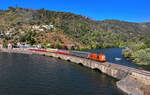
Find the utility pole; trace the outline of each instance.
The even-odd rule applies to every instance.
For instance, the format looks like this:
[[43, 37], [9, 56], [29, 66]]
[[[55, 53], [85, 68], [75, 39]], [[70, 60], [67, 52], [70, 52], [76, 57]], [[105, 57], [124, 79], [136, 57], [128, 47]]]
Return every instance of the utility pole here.
[[18, 1], [16, 0], [15, 5], [16, 9], [18, 9]]
[[16, 2], [16, 10], [18, 8], [18, 4]]

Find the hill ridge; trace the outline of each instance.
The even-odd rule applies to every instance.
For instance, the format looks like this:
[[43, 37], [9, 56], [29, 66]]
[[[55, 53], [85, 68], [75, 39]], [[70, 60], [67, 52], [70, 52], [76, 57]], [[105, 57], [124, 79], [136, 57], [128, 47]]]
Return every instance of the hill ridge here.
[[[54, 41], [52, 41], [53, 43], [45, 41], [43, 37], [41, 36], [46, 37], [45, 34], [47, 33], [51, 34], [52, 32], [61, 33], [65, 36], [66, 36], [73, 41], [67, 45], [74, 44], [76, 48], [83, 48], [94, 49], [98, 48], [115, 47], [119, 47], [126, 46], [130, 43], [134, 43], [148, 39], [150, 34], [150, 23], [139, 23], [129, 22], [117, 20], [108, 20], [97, 21], [81, 15], [77, 15], [73, 13], [67, 12], [59, 12], [46, 10], [44, 9], [34, 10], [22, 8], [17, 8], [9, 7], [9, 9], [7, 10], [0, 10], [0, 30], [5, 36], [0, 39], [5, 43], [14, 42], [16, 43], [19, 42], [20, 37], [25, 36], [29, 34], [33, 37], [27, 40], [26, 36], [24, 41], [31, 44], [29, 40], [34, 39], [35, 43], [31, 43], [34, 44], [40, 44], [38, 43], [45, 45], [48, 43], [55, 44]], [[39, 34], [39, 30], [34, 30], [30, 27], [35, 25], [39, 26], [46, 25], [53, 25], [55, 29], [51, 28], [52, 29], [44, 29], [44, 31]], [[15, 30], [10, 34], [12, 35], [7, 35], [3, 32], [9, 31], [10, 30]], [[60, 41], [56, 43], [58, 44], [65, 45]], [[34, 34], [31, 32], [35, 32], [35, 36], [30, 34]], [[53, 40], [53, 39], [49, 39], [49, 40]], [[42, 39], [39, 38], [41, 37]]]

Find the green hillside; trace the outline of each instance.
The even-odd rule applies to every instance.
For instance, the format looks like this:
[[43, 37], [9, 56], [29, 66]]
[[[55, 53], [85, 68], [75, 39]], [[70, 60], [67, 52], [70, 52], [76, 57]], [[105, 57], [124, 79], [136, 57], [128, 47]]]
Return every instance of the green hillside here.
[[[127, 46], [130, 44], [134, 44], [138, 42], [142, 42], [150, 38], [150, 23], [134, 23], [122, 21], [114, 20], [112, 20], [96, 21], [84, 16], [78, 15], [71, 13], [62, 12], [50, 11], [44, 9], [36, 10], [31, 9], [17, 8], [9, 7], [9, 9], [7, 10], [0, 10], [0, 30], [4, 35], [4, 36], [0, 38], [3, 43], [14, 42], [14, 43], [21, 42], [26, 42], [33, 45], [36, 44], [40, 44], [38, 43], [45, 45], [49, 43], [53, 46], [51, 47], [59, 46], [59, 48], [65, 47], [73, 44], [74, 45], [76, 49], [83, 48], [94, 49], [99, 48], [116, 47], [120, 47]], [[42, 26], [45, 25], [50, 25], [52, 26], [49, 30]], [[33, 29], [34, 25], [35, 26], [41, 27], [38, 29]], [[9, 31], [13, 32], [10, 34], [5, 35], [7, 34], [5, 33]], [[40, 31], [38, 30], [43, 29], [43, 31], [38, 32]]]

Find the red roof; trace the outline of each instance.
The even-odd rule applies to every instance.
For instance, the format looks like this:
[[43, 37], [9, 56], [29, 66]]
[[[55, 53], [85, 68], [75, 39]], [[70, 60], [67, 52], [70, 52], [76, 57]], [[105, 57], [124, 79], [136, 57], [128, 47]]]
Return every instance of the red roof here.
[[10, 43], [10, 45], [14, 45], [14, 43]]

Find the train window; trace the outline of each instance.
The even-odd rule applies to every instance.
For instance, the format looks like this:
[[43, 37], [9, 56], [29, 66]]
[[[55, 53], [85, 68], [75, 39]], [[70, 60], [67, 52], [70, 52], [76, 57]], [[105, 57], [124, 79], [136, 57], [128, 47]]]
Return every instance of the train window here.
[[99, 59], [99, 56], [97, 56], [97, 59]]

